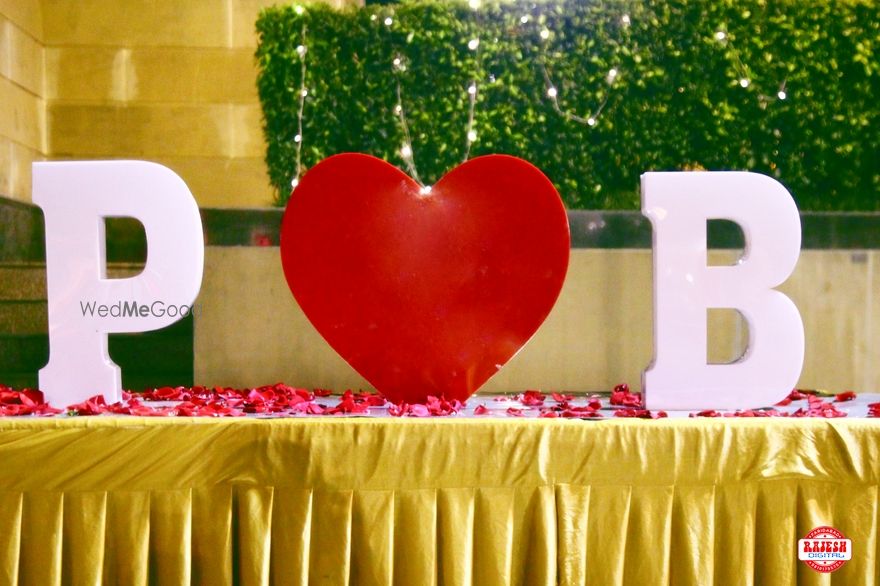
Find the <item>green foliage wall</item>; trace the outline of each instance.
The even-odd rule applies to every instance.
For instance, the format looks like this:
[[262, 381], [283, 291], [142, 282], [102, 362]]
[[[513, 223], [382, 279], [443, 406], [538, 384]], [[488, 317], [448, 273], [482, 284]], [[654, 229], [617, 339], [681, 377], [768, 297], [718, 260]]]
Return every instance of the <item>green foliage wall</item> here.
[[[791, 189], [802, 209], [880, 210], [880, 5], [874, 0], [573, 0], [504, 3], [473, 10], [465, 4], [422, 0], [402, 4], [336, 11], [323, 6], [270, 8], [258, 17], [259, 94], [264, 110], [268, 168], [281, 205], [286, 201], [294, 174], [301, 63], [297, 50], [307, 25], [306, 82], [309, 93], [304, 105], [302, 159], [306, 168], [333, 154], [354, 151], [370, 153], [405, 168], [400, 152], [405, 136], [394, 111], [399, 83], [418, 173], [428, 185], [462, 161], [467, 147], [468, 85], [478, 83], [474, 130], [478, 133], [470, 154], [509, 153], [532, 161], [552, 179], [571, 208], [637, 208], [639, 174], [649, 170], [750, 170], [776, 176]], [[595, 126], [574, 122], [558, 112], [547, 93], [549, 80], [557, 88], [559, 107], [583, 118], [595, 117]], [[478, 52], [468, 49], [468, 40], [481, 38]], [[391, 66], [395, 57], [401, 57], [405, 72]], [[612, 84], [607, 77], [612, 68], [619, 73]]]

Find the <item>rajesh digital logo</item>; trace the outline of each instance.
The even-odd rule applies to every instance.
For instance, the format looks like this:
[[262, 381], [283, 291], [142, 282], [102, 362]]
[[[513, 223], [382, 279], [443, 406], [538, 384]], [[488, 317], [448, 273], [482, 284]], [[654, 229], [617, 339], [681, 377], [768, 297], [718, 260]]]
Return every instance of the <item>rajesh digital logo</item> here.
[[852, 558], [852, 542], [836, 529], [828, 526], [821, 526], [810, 531], [804, 538], [798, 541], [798, 559], [805, 562], [811, 568], [819, 572], [826, 573], [834, 572]]

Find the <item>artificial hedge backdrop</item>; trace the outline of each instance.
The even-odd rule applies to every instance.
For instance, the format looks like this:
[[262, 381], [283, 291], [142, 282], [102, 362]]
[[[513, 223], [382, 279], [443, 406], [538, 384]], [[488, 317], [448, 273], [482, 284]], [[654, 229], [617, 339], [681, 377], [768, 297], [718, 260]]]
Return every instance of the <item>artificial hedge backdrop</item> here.
[[[427, 185], [463, 160], [467, 143], [468, 87], [474, 80], [478, 87], [471, 154], [510, 153], [532, 161], [554, 181], [568, 205], [575, 208], [638, 208], [638, 178], [645, 170], [730, 169], [759, 171], [779, 178], [792, 191], [802, 209], [880, 210], [880, 3], [876, 0], [575, 0], [503, 3], [474, 10], [464, 3], [424, 0], [340, 11], [323, 6], [267, 8], [258, 19], [259, 93], [264, 112], [268, 168], [281, 205], [286, 201], [294, 174], [301, 63], [297, 47], [305, 44], [307, 98], [304, 105], [302, 159], [306, 168], [335, 153], [353, 151], [370, 153], [405, 168], [401, 150], [406, 136], [395, 112], [398, 85], [409, 128], [415, 165]], [[560, 114], [547, 92], [552, 82], [561, 108], [585, 119], [581, 124]], [[477, 51], [468, 47], [474, 38], [481, 39]]]

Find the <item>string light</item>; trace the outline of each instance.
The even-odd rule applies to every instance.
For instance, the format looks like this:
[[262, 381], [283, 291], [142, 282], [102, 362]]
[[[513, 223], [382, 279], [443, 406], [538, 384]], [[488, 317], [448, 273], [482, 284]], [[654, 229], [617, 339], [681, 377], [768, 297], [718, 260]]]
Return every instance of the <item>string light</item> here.
[[[467, 89], [468, 99], [468, 113], [467, 122], [465, 130], [466, 139], [463, 160], [465, 162], [469, 159], [471, 150], [473, 143], [477, 141], [478, 136], [474, 127], [475, 123], [476, 104], [479, 90], [476, 79], [472, 79]], [[475, 52], [477, 77], [482, 76], [482, 56], [481, 45], [479, 35], [469, 42], [468, 47], [470, 50]], [[476, 22], [478, 30], [484, 30], [482, 19], [482, 13], [478, 12], [476, 16]]]
[[[717, 30], [714, 35], [715, 40], [723, 43], [727, 49], [732, 60], [734, 72], [738, 76], [737, 83], [741, 88], [746, 89], [752, 86], [753, 77], [750, 73], [749, 69], [745, 66], [735, 45], [730, 38], [727, 32], [723, 30]], [[757, 96], [759, 107], [765, 109], [773, 100], [773, 96], [765, 95], [758, 91]], [[783, 80], [778, 90], [775, 95], [779, 100], [786, 100], [788, 96], [786, 89], [787, 80]]]
[[786, 100], [788, 96], [786, 89], [787, 79], [785, 79], [780, 85], [777, 94], [777, 98], [780, 100]]
[[[593, 112], [583, 116], [565, 109], [560, 103], [559, 88], [551, 80], [546, 63], [542, 61], [541, 67], [546, 83], [546, 95], [551, 100], [554, 110], [566, 119], [592, 128], [599, 124], [599, 120], [614, 90], [605, 91], [601, 102]], [[407, 122], [402, 98], [401, 79], [396, 79], [397, 101], [393, 109], [404, 135], [404, 140], [399, 151], [410, 175], [421, 185], [420, 194], [425, 195], [431, 194], [431, 186], [423, 185], [417, 173], [414, 157], [414, 149]], [[475, 117], [475, 108], [479, 93], [478, 76], [465, 87], [469, 102], [468, 121], [465, 131], [466, 143], [464, 161], [468, 160], [472, 144], [478, 140], [478, 134], [474, 127]], [[713, 36], [716, 41], [721, 42], [731, 51], [737, 76], [737, 83], [743, 88], [751, 87], [752, 79], [730, 40], [727, 32], [719, 29], [714, 32]], [[478, 72], [481, 68], [481, 40], [479, 35], [467, 40], [467, 49], [476, 53]], [[621, 75], [621, 70], [612, 66], [607, 72], [605, 78], [606, 83], [613, 88]], [[407, 70], [402, 56], [396, 56], [392, 61], [394, 72], [401, 72]], [[551, 30], [545, 26], [541, 26], [537, 34], [542, 41], [548, 41], [552, 35]], [[623, 27], [630, 27], [633, 21], [630, 14], [626, 13], [620, 16], [620, 22]], [[530, 14], [523, 14], [518, 18], [520, 25], [526, 25], [534, 20]], [[471, 9], [477, 11], [482, 7], [482, 0], [469, 0], [468, 4]], [[784, 82], [775, 96], [780, 100], [786, 100], [787, 94]], [[389, 16], [384, 19], [384, 24], [390, 27], [394, 20]], [[490, 83], [495, 81], [495, 74], [489, 74]], [[478, 12], [478, 30], [482, 30], [479, 26], [480, 13]], [[371, 15], [371, 20], [377, 20], [376, 15]], [[638, 54], [634, 60], [639, 63]], [[536, 21], [543, 23], [543, 18]], [[685, 88], [679, 88], [680, 93]]]
[[[302, 150], [303, 128], [303, 117], [305, 101], [308, 94], [306, 86], [307, 67], [306, 62], [307, 49], [306, 45], [307, 37], [307, 27], [304, 23], [301, 30], [301, 44], [297, 46], [296, 52], [300, 60], [300, 84], [299, 99], [297, 117], [297, 132], [293, 139], [296, 146], [296, 152], [295, 159], [296, 163], [295, 170], [295, 175], [291, 182], [292, 189], [295, 189], [299, 183], [299, 178], [302, 174]], [[302, 7], [298, 5], [294, 8], [297, 14], [302, 14]]]
[[[303, 116], [305, 101], [309, 94], [306, 84], [307, 77], [306, 56], [308, 51], [306, 43], [307, 29], [303, 23], [302, 32], [302, 42], [295, 50], [300, 60], [301, 87], [299, 93], [299, 106], [297, 116], [297, 132], [293, 138], [296, 148], [296, 173], [291, 182], [293, 189], [298, 186], [302, 174]], [[420, 185], [420, 195], [430, 195], [433, 186], [423, 184], [419, 177], [414, 160], [414, 151], [403, 105], [400, 77], [396, 78], [397, 102], [393, 109], [405, 137], [399, 151], [409, 173]], [[559, 101], [559, 91], [551, 79], [545, 61], [540, 64], [547, 88], [546, 93], [556, 112], [568, 120], [591, 127], [597, 126], [601, 115], [613, 92], [608, 91], [595, 111], [583, 117], [562, 107]], [[469, 104], [468, 119], [465, 131], [466, 141], [464, 161], [468, 160], [472, 144], [478, 140], [478, 134], [474, 127], [476, 106], [479, 90], [477, 79], [473, 79], [466, 87]], [[737, 82], [741, 88], [749, 88], [752, 81], [747, 69], [742, 62], [726, 31], [717, 29], [713, 36], [716, 41], [723, 42], [732, 56], [735, 71], [739, 74]], [[467, 48], [476, 53], [478, 76], [481, 69], [481, 39], [477, 36], [467, 41]], [[614, 86], [621, 73], [617, 67], [612, 67], [607, 72], [605, 80], [609, 86]], [[395, 72], [406, 72], [406, 65], [401, 55], [393, 57], [392, 64]], [[784, 80], [775, 96], [780, 100], [786, 100], [788, 96]], [[538, 33], [541, 40], [546, 42], [551, 36], [551, 31], [543, 26]], [[621, 14], [620, 21], [625, 28], [631, 26], [633, 20], [629, 14]], [[517, 19], [524, 26], [534, 20], [530, 14], [523, 14]], [[478, 11], [482, 7], [482, 0], [469, 0], [468, 4], [473, 10]], [[395, 21], [390, 15], [383, 19], [384, 26], [391, 27]], [[304, 8], [297, 4], [294, 8], [297, 15], [304, 14]], [[771, 97], [759, 95], [763, 107]], [[376, 21], [381, 17], [372, 13], [369, 20]], [[491, 73], [488, 77], [491, 83], [495, 81], [495, 75]], [[478, 12], [478, 29], [483, 30], [479, 26], [480, 13]], [[637, 54], [634, 61], [639, 62]], [[544, 22], [542, 17], [538, 22]]]
[[[469, 159], [472, 144], [477, 141], [478, 135], [475, 129], [475, 114], [479, 91], [477, 78], [482, 70], [481, 40], [479, 36], [475, 36], [467, 41], [467, 48], [476, 54], [476, 58], [478, 75], [466, 87], [466, 94], [468, 98], [468, 116], [465, 131], [466, 141], [463, 163]], [[401, 79], [397, 75], [396, 80], [397, 103], [393, 109], [405, 138], [403, 145], [400, 152], [409, 173], [422, 186], [420, 192], [423, 196], [431, 193], [431, 187], [423, 185], [419, 177], [415, 163], [412, 142], [403, 105]], [[483, 0], [469, 0], [468, 4], [477, 14], [477, 30], [482, 30], [480, 8]], [[396, 56], [392, 62], [394, 71], [399, 73], [406, 70], [402, 57]], [[529, 19], [527, 14], [520, 22], [526, 23]], [[495, 82], [495, 76], [490, 74], [489, 78], [491, 82]], [[390, 26], [389, 19], [385, 19], [386, 24]]]
[[[551, 100], [554, 110], [568, 120], [591, 127], [597, 126], [598, 118], [604, 109], [610, 97], [610, 92], [607, 93], [597, 110], [587, 117], [580, 116], [562, 107], [559, 102], [558, 97], [558, 91], [551, 79], [545, 63], [541, 62], [541, 67], [547, 88], [547, 95]], [[619, 73], [616, 68], [612, 68], [605, 80], [612, 86], [617, 78]]]
[[400, 152], [408, 171], [410, 175], [417, 183], [422, 184], [417, 171], [413, 158], [412, 142], [403, 105], [400, 79], [396, 79], [396, 86], [397, 104], [394, 109], [404, 135], [404, 143]]

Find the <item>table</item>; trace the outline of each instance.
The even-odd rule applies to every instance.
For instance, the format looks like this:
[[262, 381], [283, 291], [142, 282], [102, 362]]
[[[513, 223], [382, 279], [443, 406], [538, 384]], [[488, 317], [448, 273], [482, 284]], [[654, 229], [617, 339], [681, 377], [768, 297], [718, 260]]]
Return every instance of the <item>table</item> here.
[[0, 582], [15, 584], [335, 584], [711, 584], [820, 584], [826, 579], [796, 560], [796, 540], [818, 525], [831, 524], [853, 540], [853, 559], [833, 575], [836, 584], [878, 583], [878, 486], [880, 478], [880, 421], [867, 419], [717, 419], [605, 420], [431, 418], [427, 419], [324, 417], [269, 419], [97, 417], [0, 418]]

